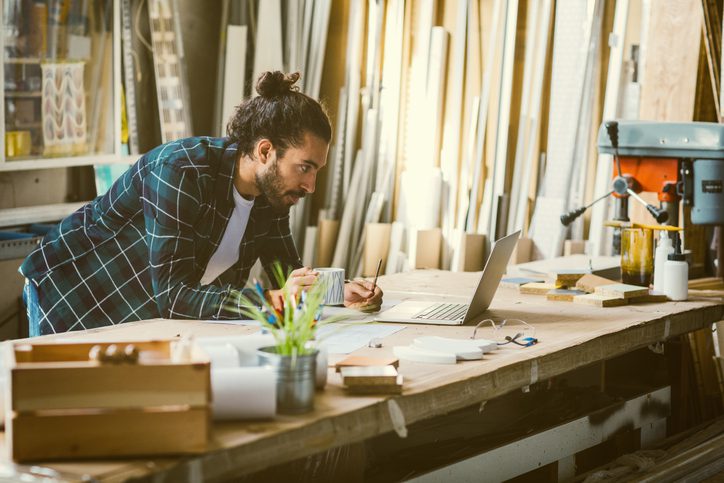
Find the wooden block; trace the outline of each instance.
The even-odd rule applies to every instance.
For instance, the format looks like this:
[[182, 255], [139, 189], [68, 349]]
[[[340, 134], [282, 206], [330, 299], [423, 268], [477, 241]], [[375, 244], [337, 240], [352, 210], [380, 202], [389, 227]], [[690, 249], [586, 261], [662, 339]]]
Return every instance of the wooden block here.
[[379, 260], [382, 259], [382, 264], [379, 275], [383, 275], [387, 262], [389, 252], [391, 231], [392, 225], [389, 223], [369, 223], [366, 225], [363, 264], [363, 276], [374, 277]]
[[519, 238], [515, 248], [509, 262], [509, 265], [515, 265], [528, 262], [531, 260], [532, 250], [533, 244], [532, 239], [524, 237]]
[[410, 246], [409, 249], [411, 268], [416, 269], [440, 269], [440, 259], [442, 239], [442, 233], [440, 228], [434, 228], [425, 230], [416, 230], [411, 232]]
[[554, 283], [539, 282], [535, 282], [522, 285], [519, 288], [519, 292], [522, 294], [545, 295], [550, 291], [560, 287]]
[[615, 284], [616, 282], [606, 278], [596, 275], [591, 274], [587, 274], [580, 278], [575, 284], [576, 289], [583, 290], [584, 292], [591, 293], [595, 292], [595, 288], [599, 286]]
[[340, 224], [339, 220], [321, 219], [319, 221], [317, 233], [318, 238], [317, 243], [317, 252], [315, 258], [318, 266], [331, 266], [338, 235]]
[[361, 385], [347, 386], [346, 389], [349, 394], [356, 395], [396, 395], [402, 393], [403, 383], [403, 375], [398, 375], [394, 384], [368, 385]]
[[368, 366], [382, 366], [389, 365], [395, 368], [399, 368], [399, 359], [394, 357], [380, 357], [380, 358], [361, 356], [356, 356], [352, 355], [341, 360], [334, 365], [336, 372], [339, 372], [342, 367], [361, 366], [361, 367]]
[[629, 303], [661, 303], [666, 302], [670, 299], [662, 292], [657, 292], [650, 290], [648, 294], [633, 298], [629, 299]]
[[626, 284], [611, 284], [609, 285], [603, 285], [597, 286], [594, 293], [598, 295], [616, 297], [626, 299], [643, 296], [649, 294], [649, 288]]
[[573, 299], [574, 303], [597, 306], [598, 307], [613, 307], [627, 304], [627, 300], [622, 298], [598, 295], [599, 294], [588, 294], [575, 296]]
[[343, 383], [347, 386], [361, 386], [392, 385], [396, 384], [398, 374], [397, 369], [389, 365], [382, 366], [359, 366], [341, 367], [340, 372], [343, 379]]
[[549, 291], [546, 295], [547, 300], [554, 301], [562, 301], [571, 302], [575, 296], [581, 295], [585, 295], [586, 293], [580, 290], [560, 289], [556, 289]]
[[560, 286], [574, 286], [576, 282], [584, 276], [590, 274], [590, 270], [584, 269], [562, 269], [553, 271], [548, 274], [548, 281], [555, 282]]
[[585, 254], [585, 240], [565, 240], [564, 245], [564, 256], [568, 256], [576, 254]]
[[463, 237], [462, 244], [463, 242], [462, 271], [479, 271], [483, 269], [485, 264], [485, 258], [486, 254], [485, 245], [486, 236], [483, 234], [473, 234], [463, 233], [461, 236]]
[[541, 278], [515, 277], [508, 277], [502, 279], [500, 283], [500, 287], [514, 288], [518, 289], [522, 285], [533, 283], [541, 283], [546, 281]]

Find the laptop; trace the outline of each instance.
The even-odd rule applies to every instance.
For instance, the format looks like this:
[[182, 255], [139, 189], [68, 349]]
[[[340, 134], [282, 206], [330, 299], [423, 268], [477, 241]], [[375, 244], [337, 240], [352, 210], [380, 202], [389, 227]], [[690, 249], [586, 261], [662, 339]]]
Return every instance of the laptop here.
[[477, 318], [489, 307], [520, 235], [520, 230], [498, 240], [494, 244], [483, 271], [480, 279], [469, 304], [432, 302], [428, 301], [404, 301], [394, 307], [376, 315], [375, 320], [381, 322], [396, 322], [447, 325], [462, 325]]

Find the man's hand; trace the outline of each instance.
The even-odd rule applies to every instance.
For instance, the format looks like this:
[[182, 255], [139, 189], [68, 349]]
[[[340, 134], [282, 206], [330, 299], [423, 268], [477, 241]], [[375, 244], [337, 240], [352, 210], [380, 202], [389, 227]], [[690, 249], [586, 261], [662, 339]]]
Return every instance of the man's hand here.
[[383, 293], [379, 286], [374, 287], [373, 283], [362, 279], [358, 279], [353, 281], [346, 283], [344, 289], [344, 303], [345, 307], [351, 308], [367, 312], [374, 312], [380, 309], [382, 301]]
[[[300, 291], [310, 289], [317, 280], [318, 276], [318, 272], [314, 271], [308, 267], [302, 267], [291, 272], [285, 284], [285, 288], [293, 295], [297, 295]], [[283, 310], [283, 289], [271, 290], [267, 291], [267, 299], [276, 310]]]

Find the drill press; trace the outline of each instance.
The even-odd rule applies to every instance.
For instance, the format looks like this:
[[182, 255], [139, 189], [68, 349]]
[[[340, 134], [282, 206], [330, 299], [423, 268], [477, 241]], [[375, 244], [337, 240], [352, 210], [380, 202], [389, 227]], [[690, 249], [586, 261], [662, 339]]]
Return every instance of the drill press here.
[[[679, 226], [679, 202], [692, 206], [691, 223], [701, 225], [724, 225], [724, 124], [698, 122], [682, 123], [639, 121], [605, 121], [599, 130], [598, 149], [600, 153], [614, 155], [614, 164], [611, 191], [587, 206], [572, 211], [561, 216], [561, 222], [565, 225], [569, 224], [593, 204], [611, 195], [615, 198], [614, 220], [628, 222], [628, 201], [630, 197], [643, 204], [658, 223], [674, 226]], [[647, 203], [637, 194], [643, 191], [658, 192], [659, 208]], [[719, 249], [717, 270], [720, 277], [723, 269], [722, 228], [719, 232]], [[620, 253], [620, 238], [614, 237], [614, 253]]]

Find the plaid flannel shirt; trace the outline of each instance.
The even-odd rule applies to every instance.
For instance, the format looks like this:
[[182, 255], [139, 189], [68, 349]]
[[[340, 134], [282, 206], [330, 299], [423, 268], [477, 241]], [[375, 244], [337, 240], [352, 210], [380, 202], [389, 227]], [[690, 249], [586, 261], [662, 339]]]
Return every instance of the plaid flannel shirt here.
[[185, 319], [238, 319], [243, 308], [237, 301], [240, 292], [259, 303], [256, 293], [250, 289], [242, 289], [256, 260], [260, 258], [268, 274], [274, 261], [280, 261], [285, 269], [301, 267], [301, 262], [290, 233], [288, 213], [275, 212], [263, 196], [256, 198], [244, 235], [240, 242], [238, 261], [209, 285], [201, 285], [200, 280], [210, 258], [220, 243], [233, 209], [233, 179], [237, 155], [236, 145], [225, 138], [194, 137], [167, 143], [148, 152], [114, 183], [110, 190], [73, 213], [46, 235], [39, 247], [28, 256], [19, 271], [37, 286], [41, 313], [40, 333], [45, 334], [84, 329], [158, 317]]

